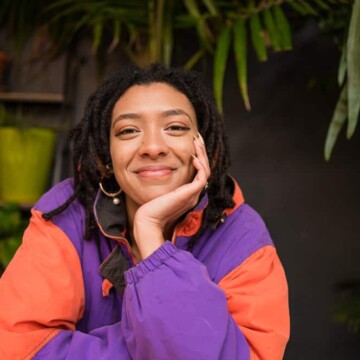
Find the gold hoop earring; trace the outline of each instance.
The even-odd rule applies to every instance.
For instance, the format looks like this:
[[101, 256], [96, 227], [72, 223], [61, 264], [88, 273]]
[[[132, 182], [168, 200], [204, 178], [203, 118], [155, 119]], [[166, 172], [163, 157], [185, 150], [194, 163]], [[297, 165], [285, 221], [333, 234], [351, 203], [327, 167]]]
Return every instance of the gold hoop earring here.
[[99, 182], [99, 185], [100, 189], [103, 193], [104, 194], [109, 197], [112, 198], [112, 201], [114, 205], [118, 205], [120, 204], [120, 200], [117, 196], [122, 192], [122, 189], [114, 193], [107, 192], [104, 188], [101, 182]]

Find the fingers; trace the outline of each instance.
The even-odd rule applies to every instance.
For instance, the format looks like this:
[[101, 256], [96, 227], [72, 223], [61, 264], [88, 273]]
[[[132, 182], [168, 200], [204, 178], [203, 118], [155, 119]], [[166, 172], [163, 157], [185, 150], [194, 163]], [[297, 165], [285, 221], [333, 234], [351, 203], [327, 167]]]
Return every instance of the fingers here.
[[210, 175], [211, 173], [210, 168], [209, 161], [207, 156], [205, 144], [203, 139], [199, 132], [197, 138], [194, 134], [194, 145], [196, 153], [196, 156], [199, 160], [204, 170], [206, 175], [206, 180]]

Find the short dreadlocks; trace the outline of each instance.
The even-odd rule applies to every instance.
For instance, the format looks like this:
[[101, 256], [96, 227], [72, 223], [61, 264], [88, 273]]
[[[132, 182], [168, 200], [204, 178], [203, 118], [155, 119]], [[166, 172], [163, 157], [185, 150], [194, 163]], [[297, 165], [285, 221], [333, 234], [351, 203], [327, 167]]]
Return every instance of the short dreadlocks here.
[[[224, 132], [222, 119], [216, 108], [212, 95], [202, 83], [197, 73], [179, 68], [169, 68], [161, 64], [153, 64], [145, 68], [134, 66], [118, 71], [102, 84], [88, 99], [83, 118], [75, 128], [70, 131], [69, 137], [73, 144], [73, 160], [75, 192], [62, 206], [42, 216], [48, 220], [53, 216], [61, 212], [77, 197], [86, 208], [86, 221], [85, 238], [90, 238], [90, 233], [96, 229], [96, 224], [93, 211], [93, 203], [107, 164], [111, 164], [109, 138], [112, 113], [115, 104], [127, 89], [135, 85], [142, 85], [154, 83], [166, 83], [186, 95], [195, 109], [199, 130], [205, 141], [211, 172], [207, 190], [209, 201], [201, 227], [190, 243], [190, 248], [194, 246], [195, 241], [205, 229], [210, 228], [219, 222], [225, 209], [233, 207], [232, 194], [232, 183], [228, 177], [227, 172], [230, 162], [227, 142]], [[113, 188], [117, 187], [116, 180], [112, 176]]]

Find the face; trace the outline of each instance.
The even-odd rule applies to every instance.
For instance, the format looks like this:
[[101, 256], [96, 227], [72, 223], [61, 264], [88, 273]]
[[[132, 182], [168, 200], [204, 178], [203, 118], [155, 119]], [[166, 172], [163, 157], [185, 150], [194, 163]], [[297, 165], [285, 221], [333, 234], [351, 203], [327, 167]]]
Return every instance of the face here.
[[110, 151], [115, 178], [125, 194], [127, 206], [137, 207], [159, 196], [167, 193], [184, 184], [191, 182], [195, 174], [192, 156], [195, 152], [193, 142], [193, 137], [198, 131], [195, 111], [189, 99], [182, 93], [171, 86], [164, 83], [154, 83], [145, 85], [135, 85], [131, 87], [119, 98], [114, 107], [112, 115], [112, 122], [110, 132]]

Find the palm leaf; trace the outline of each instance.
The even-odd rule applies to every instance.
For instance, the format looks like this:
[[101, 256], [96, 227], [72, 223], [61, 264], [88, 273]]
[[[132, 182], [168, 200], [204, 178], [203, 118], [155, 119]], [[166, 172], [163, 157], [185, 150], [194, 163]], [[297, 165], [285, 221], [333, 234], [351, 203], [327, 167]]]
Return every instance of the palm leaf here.
[[229, 25], [225, 25], [222, 29], [220, 33], [218, 38], [214, 56], [214, 65], [213, 78], [214, 94], [217, 106], [220, 113], [223, 113], [223, 102], [222, 104], [224, 78], [229, 52], [231, 37], [231, 29]]
[[113, 38], [111, 43], [108, 49], [108, 53], [111, 53], [118, 45], [120, 40], [121, 32], [121, 21], [117, 19], [115, 19], [113, 23]]
[[212, 0], [203, 0], [203, 2], [206, 7], [211, 15], [216, 16], [220, 15], [219, 14], [219, 11], [217, 7], [216, 1]]
[[[167, 0], [165, 3], [163, 26], [163, 36], [162, 43], [163, 41], [162, 50], [162, 56], [163, 62], [167, 65], [171, 64], [172, 53], [173, 49], [173, 16], [173, 0]], [[161, 39], [158, 40], [161, 41]]]
[[348, 94], [347, 84], [346, 82], [342, 90], [335, 109], [327, 134], [325, 143], [324, 154], [326, 161], [330, 160], [331, 154], [339, 134], [341, 130], [344, 125], [347, 118], [348, 104], [347, 100]]
[[347, 44], [347, 55], [346, 53], [347, 61], [348, 87], [348, 117], [347, 138], [350, 139], [354, 133], [357, 125], [360, 109], [360, 0], [355, 0], [353, 4], [352, 14], [350, 22]]
[[266, 61], [267, 59], [267, 54], [266, 47], [264, 39], [263, 31], [261, 26], [260, 19], [258, 13], [256, 13], [250, 17], [250, 26], [252, 43], [256, 52], [257, 56], [260, 61]]
[[238, 19], [234, 25], [234, 48], [235, 58], [237, 73], [238, 80], [241, 93], [246, 108], [249, 112], [251, 109], [248, 92], [247, 81], [247, 36], [245, 23], [245, 19]]
[[270, 9], [266, 9], [261, 13], [263, 14], [264, 22], [270, 38], [272, 46], [274, 51], [280, 51], [281, 49], [281, 40], [280, 35], [274, 21], [272, 13]]
[[273, 9], [274, 9], [274, 19], [276, 23], [278, 29], [281, 36], [281, 41], [282, 49], [285, 50], [291, 50], [292, 48], [292, 38], [291, 29], [288, 21], [283, 11], [280, 6], [276, 5]]
[[195, 0], [183, 0], [184, 4], [188, 11], [191, 16], [196, 19], [197, 29], [197, 31], [203, 47], [205, 47], [208, 51], [212, 51], [212, 36], [210, 31], [201, 13]]

